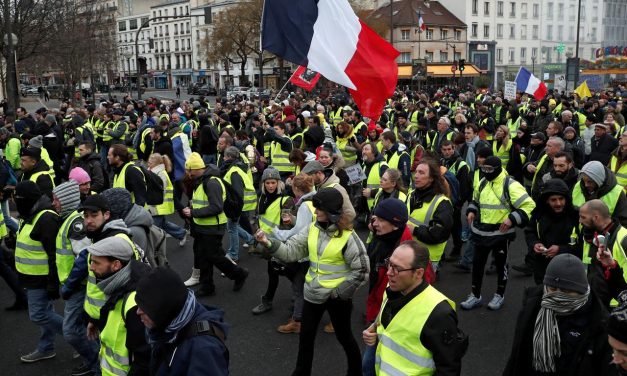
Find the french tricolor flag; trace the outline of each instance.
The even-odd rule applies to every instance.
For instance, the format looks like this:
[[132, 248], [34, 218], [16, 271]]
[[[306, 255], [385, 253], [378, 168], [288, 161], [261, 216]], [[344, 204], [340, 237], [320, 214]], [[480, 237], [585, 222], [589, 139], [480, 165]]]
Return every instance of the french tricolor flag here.
[[533, 95], [536, 100], [542, 100], [546, 96], [547, 92], [547, 88], [545, 84], [524, 67], [520, 67], [519, 71], [515, 79], [517, 90]]
[[361, 112], [365, 116], [376, 119], [381, 114], [387, 98], [391, 97], [396, 86], [398, 73], [396, 59], [399, 53], [357, 17], [347, 0], [265, 0], [262, 24], [262, 48], [286, 60], [320, 73], [328, 79], [348, 88]]

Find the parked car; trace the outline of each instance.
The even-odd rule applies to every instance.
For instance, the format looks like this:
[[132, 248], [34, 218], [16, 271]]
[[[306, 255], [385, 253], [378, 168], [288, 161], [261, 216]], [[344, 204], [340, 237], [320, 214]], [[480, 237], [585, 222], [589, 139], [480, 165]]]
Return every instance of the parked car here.
[[248, 87], [240, 86], [234, 86], [231, 91], [227, 91], [227, 99], [230, 99], [236, 96], [244, 97], [244, 96], [248, 97], [249, 95], [249, 89]]
[[193, 95], [197, 95], [198, 93], [198, 91], [202, 85], [202, 83], [193, 83], [195, 84], [190, 84], [187, 88], [187, 94]]
[[210, 84], [208, 84], [201, 86], [198, 90], [197, 95], [206, 96], [215, 96], [217, 95], [217, 91], [215, 87]]

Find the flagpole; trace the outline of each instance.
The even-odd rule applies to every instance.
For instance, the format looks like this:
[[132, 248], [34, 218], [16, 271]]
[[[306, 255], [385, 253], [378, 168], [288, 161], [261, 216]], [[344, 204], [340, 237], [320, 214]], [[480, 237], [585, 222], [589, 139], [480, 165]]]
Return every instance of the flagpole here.
[[285, 83], [282, 88], [278, 91], [277, 95], [274, 100], [276, 103], [276, 101], [289, 82], [296, 72], [296, 70], [294, 70], [294, 71]]

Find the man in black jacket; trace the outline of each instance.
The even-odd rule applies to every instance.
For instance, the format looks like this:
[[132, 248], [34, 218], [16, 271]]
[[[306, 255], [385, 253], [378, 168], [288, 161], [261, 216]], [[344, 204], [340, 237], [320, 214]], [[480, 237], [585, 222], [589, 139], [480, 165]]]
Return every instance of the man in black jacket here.
[[604, 166], [608, 165], [611, 157], [611, 153], [618, 147], [618, 140], [608, 133], [609, 127], [608, 125], [597, 123], [594, 130], [594, 136], [591, 141], [591, 153], [589, 157], [589, 161], [600, 161]]
[[30, 180], [37, 184], [42, 193], [46, 195], [48, 198], [52, 199], [52, 190], [54, 186], [54, 182], [51, 172], [51, 166], [48, 166], [45, 161], [41, 157], [41, 153], [40, 149], [29, 146], [21, 149], [20, 154], [22, 174], [19, 181], [25, 181]]
[[109, 149], [107, 158], [114, 174], [113, 184], [112, 188], [126, 188], [132, 195], [132, 201], [139, 206], [144, 206], [146, 203], [146, 192], [147, 188], [144, 176], [140, 168], [131, 161], [131, 156], [126, 146], [121, 144], [114, 144]]
[[95, 145], [90, 141], [83, 141], [78, 146], [79, 157], [77, 161], [76, 166], [81, 168], [86, 171], [91, 179], [90, 189], [95, 192], [98, 193], [109, 187], [110, 183], [108, 180], [108, 175], [105, 174], [103, 167], [100, 162], [100, 156], [94, 151]]
[[594, 291], [590, 289], [586, 277], [585, 267], [577, 257], [571, 254], [564, 254], [554, 257], [547, 267], [542, 286], [533, 287], [526, 290], [523, 307], [518, 317], [511, 354], [503, 376], [521, 376], [545, 374], [582, 376], [587, 375], [617, 375], [616, 369], [611, 363], [611, 350], [607, 341], [606, 324], [609, 316], [607, 311], [599, 301]]
[[173, 149], [172, 142], [168, 136], [165, 129], [159, 125], [157, 125], [151, 129], [150, 136], [153, 142], [153, 153], [158, 153], [167, 156], [173, 162]]

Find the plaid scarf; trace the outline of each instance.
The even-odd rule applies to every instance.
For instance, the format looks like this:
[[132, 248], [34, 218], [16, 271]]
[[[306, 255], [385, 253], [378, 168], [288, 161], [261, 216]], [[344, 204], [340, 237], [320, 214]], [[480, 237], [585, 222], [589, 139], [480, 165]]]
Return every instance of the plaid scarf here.
[[561, 342], [557, 320], [557, 316], [566, 316], [575, 312], [585, 305], [589, 297], [590, 289], [583, 295], [572, 296], [559, 291], [549, 292], [545, 286], [541, 304], [541, 308], [537, 316], [534, 329], [533, 342], [533, 369], [542, 372], [556, 372], [555, 359], [560, 357], [561, 353]]

